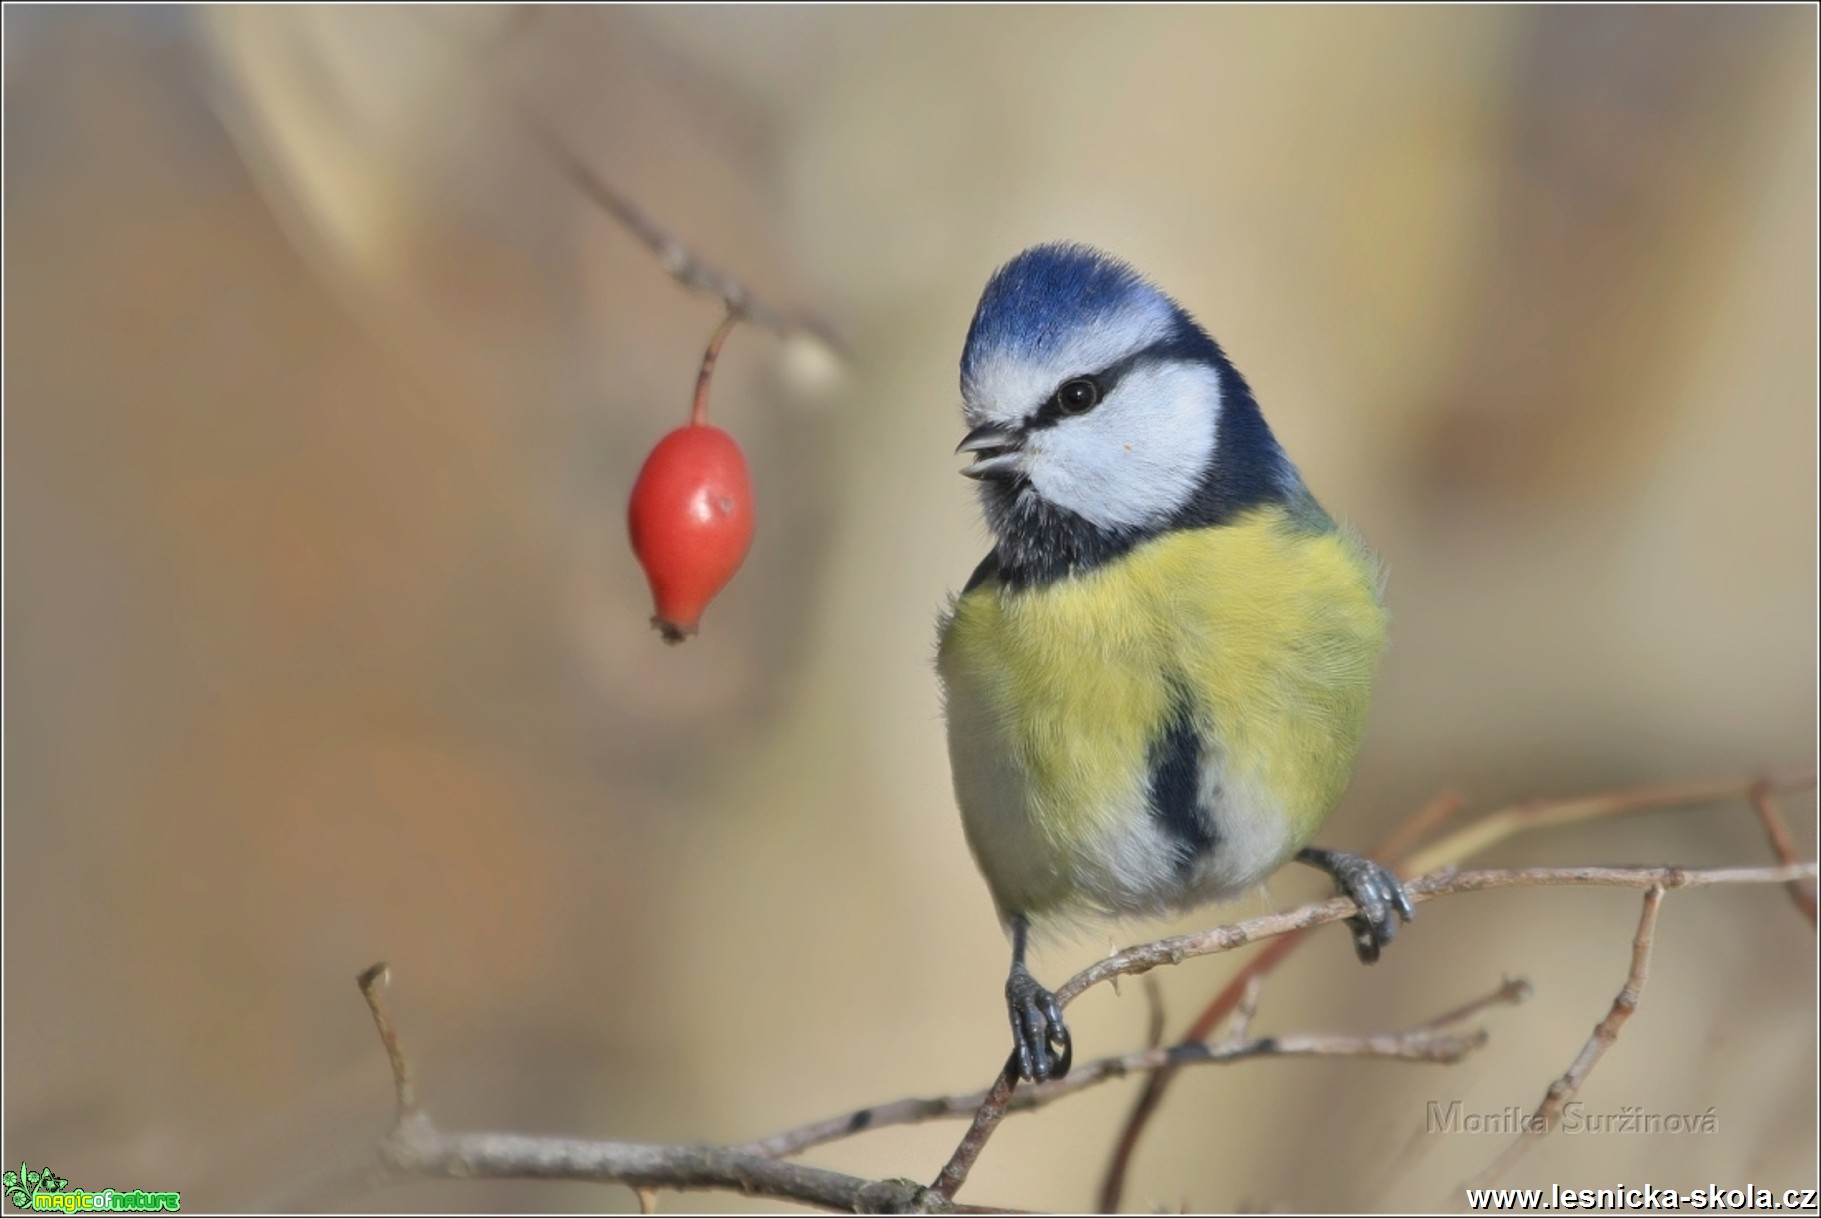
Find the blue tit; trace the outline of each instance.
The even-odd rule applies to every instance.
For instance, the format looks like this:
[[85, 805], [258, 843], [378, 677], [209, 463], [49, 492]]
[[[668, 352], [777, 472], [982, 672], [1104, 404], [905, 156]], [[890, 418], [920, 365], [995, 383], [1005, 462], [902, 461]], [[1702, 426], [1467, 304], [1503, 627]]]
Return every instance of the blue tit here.
[[1251, 890], [1291, 858], [1325, 869], [1360, 911], [1349, 921], [1358, 955], [1369, 964], [1415, 910], [1397, 877], [1373, 861], [1308, 846], [1348, 783], [1387, 633], [1379, 565], [1360, 539], [1320, 507], [1266, 424], [1246, 382], [1215, 341], [1184, 308], [1121, 261], [1079, 244], [1045, 244], [1023, 252], [990, 277], [967, 334], [961, 363], [966, 455], [995, 544], [941, 618], [938, 655], [954, 787], [968, 843], [1013, 944], [1006, 994], [1018, 1073], [1034, 1082], [1067, 1073], [1072, 1043], [1053, 995], [1034, 980], [1024, 960], [1032, 926], [1179, 912]]

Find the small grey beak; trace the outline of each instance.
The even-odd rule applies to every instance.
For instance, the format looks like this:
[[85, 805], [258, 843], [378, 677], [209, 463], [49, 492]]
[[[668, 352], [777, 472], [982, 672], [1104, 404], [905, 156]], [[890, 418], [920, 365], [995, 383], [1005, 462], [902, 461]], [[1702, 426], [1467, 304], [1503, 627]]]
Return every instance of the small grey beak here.
[[994, 423], [986, 423], [972, 429], [957, 446], [955, 453], [974, 453], [992, 449], [1002, 449], [1015, 448], [1021, 444], [1021, 437], [1017, 432]]
[[975, 460], [960, 471], [965, 476], [981, 480], [1010, 478], [1017, 473], [1021, 463], [1021, 450], [1025, 439], [1020, 432], [987, 422], [970, 431], [957, 447], [956, 452], [977, 454]]

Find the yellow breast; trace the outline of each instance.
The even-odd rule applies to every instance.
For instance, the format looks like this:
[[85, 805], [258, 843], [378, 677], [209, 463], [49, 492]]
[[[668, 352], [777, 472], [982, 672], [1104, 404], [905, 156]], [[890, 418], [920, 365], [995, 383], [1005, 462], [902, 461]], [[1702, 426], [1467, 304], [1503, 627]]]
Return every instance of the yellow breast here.
[[1386, 639], [1377, 565], [1351, 532], [1302, 530], [1281, 508], [1257, 509], [1227, 525], [1166, 533], [1101, 568], [1040, 587], [1012, 591], [990, 578], [960, 598], [944, 627], [938, 661], [949, 703], [957, 793], [972, 844], [1001, 905], [1066, 903], [1071, 859], [1109, 839], [1142, 801], [1153, 743], [1185, 698], [1231, 789], [1256, 792], [1286, 824], [1284, 854], [1310, 838], [1344, 790], [1365, 723], [1371, 685]]

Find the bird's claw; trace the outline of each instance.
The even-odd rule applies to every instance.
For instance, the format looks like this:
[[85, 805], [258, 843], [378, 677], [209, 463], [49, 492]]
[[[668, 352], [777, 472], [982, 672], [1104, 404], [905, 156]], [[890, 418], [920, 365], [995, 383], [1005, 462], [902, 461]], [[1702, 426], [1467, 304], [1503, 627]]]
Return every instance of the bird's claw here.
[[1014, 1055], [1020, 1077], [1033, 1082], [1060, 1079], [1068, 1074], [1072, 1061], [1071, 1038], [1054, 995], [1039, 984], [1026, 969], [1018, 967], [1011, 972], [1006, 985], [1006, 999], [1015, 1042]]
[[1354, 901], [1360, 911], [1345, 920], [1353, 935], [1355, 949], [1361, 961], [1367, 964], [1376, 962], [1383, 947], [1395, 937], [1400, 921], [1409, 923], [1415, 916], [1415, 908], [1407, 890], [1392, 870], [1370, 859], [1342, 852], [1311, 849], [1302, 852], [1299, 858], [1328, 872], [1333, 878], [1340, 894]]

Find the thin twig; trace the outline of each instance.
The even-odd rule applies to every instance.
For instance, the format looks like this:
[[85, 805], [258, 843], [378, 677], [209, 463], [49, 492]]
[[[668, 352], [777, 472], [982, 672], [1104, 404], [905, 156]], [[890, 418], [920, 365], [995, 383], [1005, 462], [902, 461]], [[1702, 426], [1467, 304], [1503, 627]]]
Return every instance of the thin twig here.
[[[763, 302], [739, 280], [696, 255], [687, 245], [575, 153], [533, 107], [509, 93], [505, 85], [496, 85], [498, 100], [532, 142], [538, 145], [573, 186], [657, 257], [665, 272], [686, 290], [717, 297], [729, 312], [785, 337], [798, 333], [812, 335], [838, 354], [845, 348], [830, 326], [816, 319], [791, 314]], [[477, 44], [464, 45], [461, 49], [474, 61], [498, 52], [501, 47], [523, 35], [536, 11], [530, 7], [518, 9], [499, 28]]]
[[979, 1105], [966, 1133], [930, 1187], [931, 1194], [947, 1202], [952, 1202], [956, 1193], [965, 1181], [985, 1144], [1004, 1117], [1018, 1079], [1016, 1051], [1014, 1051]]
[[1245, 989], [1222, 1038], [1224, 1043], [1242, 1043], [1249, 1038], [1252, 1025], [1256, 1017], [1262, 993], [1264, 979], [1262, 975], [1253, 975], [1247, 979]]
[[445, 1134], [428, 1125], [388, 1137], [382, 1148], [383, 1159], [392, 1170], [415, 1177], [568, 1179], [615, 1183], [635, 1189], [717, 1189], [798, 1202], [838, 1211], [888, 1213], [919, 1212], [928, 1208], [921, 1185], [909, 1180], [875, 1181], [808, 1165], [701, 1145], [645, 1145], [499, 1133]]
[[[1469, 1014], [1498, 1004], [1520, 1002], [1525, 995], [1506, 982], [1500, 988], [1453, 1012], [1400, 1032], [1372, 1034], [1296, 1034], [1254, 1039], [1242, 1028], [1229, 1029], [1218, 1044], [1185, 1041], [1168, 1047], [1150, 1043], [1143, 1049], [1079, 1064], [1063, 1079], [1017, 1089], [1005, 1106], [1006, 1115], [1032, 1111], [1104, 1082], [1171, 1067], [1226, 1063], [1261, 1057], [1350, 1057], [1452, 1063], [1485, 1043], [1482, 1033], [1449, 1034], [1443, 1031], [1444, 1024], [1461, 1022]], [[810, 1123], [732, 1147], [736, 1150], [785, 1157], [864, 1131], [974, 1115], [990, 1095], [985, 1090], [959, 1095], [901, 1099]]]
[[[724, 1189], [840, 1210], [873, 1212], [966, 1211], [952, 1200], [1005, 1112], [1041, 1105], [1043, 1088], [1035, 1088], [1014, 1107], [1011, 1063], [977, 1105], [969, 1131], [934, 1187], [903, 1179], [872, 1180], [792, 1162], [745, 1146], [669, 1145], [590, 1141], [499, 1133], [449, 1134], [439, 1131], [417, 1104], [409, 1067], [380, 993], [387, 969], [379, 964], [361, 974], [361, 985], [391, 1066], [399, 1108], [397, 1121], [381, 1145], [381, 1160], [393, 1173], [413, 1176], [581, 1179], [647, 1189]], [[1472, 1049], [1477, 1034], [1457, 1035], [1422, 1027], [1386, 1037], [1288, 1037], [1231, 1046], [1191, 1042], [1084, 1065], [1084, 1079], [1054, 1082], [1052, 1097], [1137, 1070], [1158, 1070], [1200, 1061], [1287, 1054], [1332, 1055], [1349, 1048], [1356, 1055], [1444, 1061]], [[1774, 867], [1709, 869], [1585, 867], [1444, 872], [1410, 881], [1409, 889], [1416, 900], [1490, 889], [1553, 885], [1661, 889], [1725, 884], [1778, 883], [1816, 876], [1817, 864], [1812, 861]], [[1134, 947], [1097, 961], [1055, 991], [1062, 1005], [1102, 982], [1339, 920], [1356, 912], [1351, 900], [1338, 899]], [[880, 1123], [849, 1118], [845, 1134]]]
[[1749, 798], [1753, 790], [1794, 791], [1814, 788], [1817, 774], [1812, 767], [1801, 771], [1751, 782], [1729, 781], [1701, 782], [1632, 789], [1573, 799], [1528, 802], [1492, 812], [1409, 857], [1403, 869], [1405, 874], [1422, 874], [1460, 863], [1521, 832], [1641, 812]]
[[[1098, 1207], [1103, 1213], [1116, 1211], [1135, 1150], [1176, 1073], [1172, 1067], [1148, 1075], [1116, 1138], [1098, 1195]], [[1271, 941], [1234, 976], [1202, 1010], [1183, 1037], [1189, 1041], [1205, 1039], [1229, 1013], [1236, 1017], [1251, 991], [1278, 963], [1292, 953], [1308, 932], [1293, 931]]]
[[[1635, 889], [1701, 887], [1723, 884], [1782, 883], [1817, 875], [1817, 863], [1809, 862], [1774, 867], [1693, 869], [1674, 867], [1598, 867], [1449, 870], [1413, 879], [1405, 885], [1413, 900], [1420, 902], [1458, 893], [1539, 886], [1608, 887]], [[1223, 953], [1264, 939], [1310, 929], [1354, 915], [1359, 911], [1352, 900], [1340, 896], [1328, 901], [1140, 945], [1095, 961], [1054, 991], [1057, 1004], [1066, 1006], [1088, 989], [1122, 975], [1137, 975], [1195, 957]], [[1015, 1072], [1009, 1064], [932, 1191], [951, 1199], [1001, 1118], [1011, 1091], [1006, 1079]]]
[[1645, 893], [1626, 980], [1608, 1010], [1568, 1069], [1550, 1084], [1530, 1123], [1505, 1152], [1466, 1187], [1480, 1187], [1497, 1178], [1557, 1126], [1566, 1104], [1576, 1095], [1596, 1065], [1616, 1041], [1624, 1025], [1635, 1012], [1647, 981], [1655, 929], [1665, 889], [1652, 886]]
[[[1148, 1075], [1115, 1140], [1097, 1195], [1097, 1208], [1106, 1214], [1117, 1211], [1137, 1147], [1175, 1077], [1173, 1068]], [[1207, 1003], [1185, 1034], [1185, 1040], [1205, 1039], [1222, 1019], [1233, 1013], [1258, 984], [1299, 946], [1307, 932], [1297, 932], [1278, 938], [1256, 955]], [[1440, 793], [1399, 824], [1371, 853], [1371, 858], [1395, 859], [1467, 808], [1465, 797], [1451, 790]]]
[[572, 151], [550, 126], [528, 106], [509, 100], [508, 104], [518, 124], [575, 187], [656, 256], [664, 270], [684, 289], [718, 298], [730, 312], [783, 336], [799, 333], [811, 334], [838, 353], [843, 347], [827, 323], [783, 312], [762, 301], [737, 278], [705, 261], [631, 199]]
[[928, 1210], [927, 1190], [912, 1180], [871, 1180], [724, 1147], [697, 1145], [651, 1145], [497, 1133], [448, 1134], [438, 1130], [417, 1104], [409, 1067], [381, 994], [389, 976], [388, 966], [380, 962], [363, 971], [357, 979], [388, 1057], [398, 1103], [396, 1122], [379, 1149], [382, 1163], [394, 1173], [420, 1177], [580, 1179], [624, 1184], [640, 1194], [660, 1188], [719, 1188], [853, 1212], [902, 1213]]
[[1167, 1015], [1160, 982], [1154, 975], [1147, 975], [1143, 980], [1148, 1013], [1145, 1043], [1148, 1049], [1162, 1045], [1167, 1025]]
[[358, 975], [357, 983], [368, 1006], [377, 1031], [386, 1052], [394, 1083], [397, 1121], [403, 1122], [416, 1115], [418, 1110], [413, 1079], [396, 1032], [383, 999], [383, 990], [390, 980], [389, 965], [379, 961]]
[[[1817, 863], [1813, 860], [1778, 866], [1699, 869], [1668, 866], [1642, 867], [1585, 867], [1448, 870], [1409, 880], [1405, 886], [1414, 901], [1421, 902], [1460, 893], [1527, 887], [1606, 887], [1642, 890], [1657, 887], [1672, 889], [1738, 884], [1780, 884], [1817, 875]], [[1350, 898], [1338, 897], [1319, 903], [1143, 944], [1095, 961], [1054, 991], [1059, 1004], [1066, 1005], [1083, 992], [1118, 975], [1138, 975], [1160, 966], [1177, 964], [1190, 958], [1227, 952], [1256, 941], [1341, 920], [1359, 912]]]
[[[1459, 864], [1515, 834], [1550, 826], [1656, 809], [1748, 797], [1759, 791], [1813, 789], [1817, 772], [1811, 767], [1776, 777], [1752, 781], [1728, 780], [1633, 789], [1565, 800], [1533, 801], [1491, 812], [1404, 863], [1399, 873], [1407, 875]], [[1174, 1076], [1167, 1069], [1148, 1076], [1114, 1143], [1098, 1195], [1098, 1209], [1108, 1213], [1118, 1210], [1132, 1159]], [[1204, 1008], [1183, 1039], [1203, 1039], [1230, 1012], [1251, 978], [1265, 976], [1296, 950], [1306, 935], [1300, 932], [1276, 939], [1256, 956]], [[1373, 858], [1392, 862], [1463, 809], [1462, 799], [1446, 791], [1411, 815], [1371, 852]]]
[[1382, 860], [1395, 860], [1405, 855], [1419, 842], [1465, 810], [1467, 806], [1467, 799], [1456, 791], [1443, 791], [1401, 822], [1371, 852], [1372, 857]]
[[1533, 992], [1533, 987], [1526, 978], [1506, 978], [1498, 989], [1432, 1019], [1419, 1026], [1428, 1030], [1438, 1030], [1464, 1021], [1491, 1007], [1501, 1005], [1515, 1005], [1527, 1000]]
[[711, 336], [700, 365], [692, 405], [691, 421], [694, 426], [705, 426], [708, 421], [709, 392], [713, 375], [721, 350], [732, 330], [741, 318], [739, 313], [731, 309]]
[[[989, 1092], [935, 1101], [913, 1101], [905, 1115], [918, 1119], [974, 1113], [969, 1131], [930, 1189], [933, 1195], [950, 1201], [967, 1177], [992, 1131], [1009, 1113], [1031, 1110], [1103, 1082], [1145, 1072], [1269, 1056], [1363, 1057], [1446, 1064], [1456, 1063], [1488, 1041], [1484, 1030], [1455, 1035], [1426, 1027], [1377, 1035], [1297, 1035], [1252, 1039], [1245, 1034], [1252, 1014], [1243, 1008], [1236, 1015], [1236, 1028], [1217, 1045], [1192, 1040], [1167, 1047], [1157, 1046], [1080, 1065], [1069, 1076], [1015, 1093], [1007, 1080], [1016, 1081], [1015, 1062], [1010, 1062]], [[760, 1145], [777, 1145], [770, 1139]]]
[[[1761, 783], [1754, 786], [1751, 792], [1751, 800], [1766, 833], [1770, 846], [1780, 861], [1787, 863], [1795, 861], [1799, 856], [1782, 817], [1781, 812], [1768, 785]], [[1817, 894], [1813, 885], [1796, 881], [1787, 886], [1792, 902], [1813, 928], [1817, 925]]]

